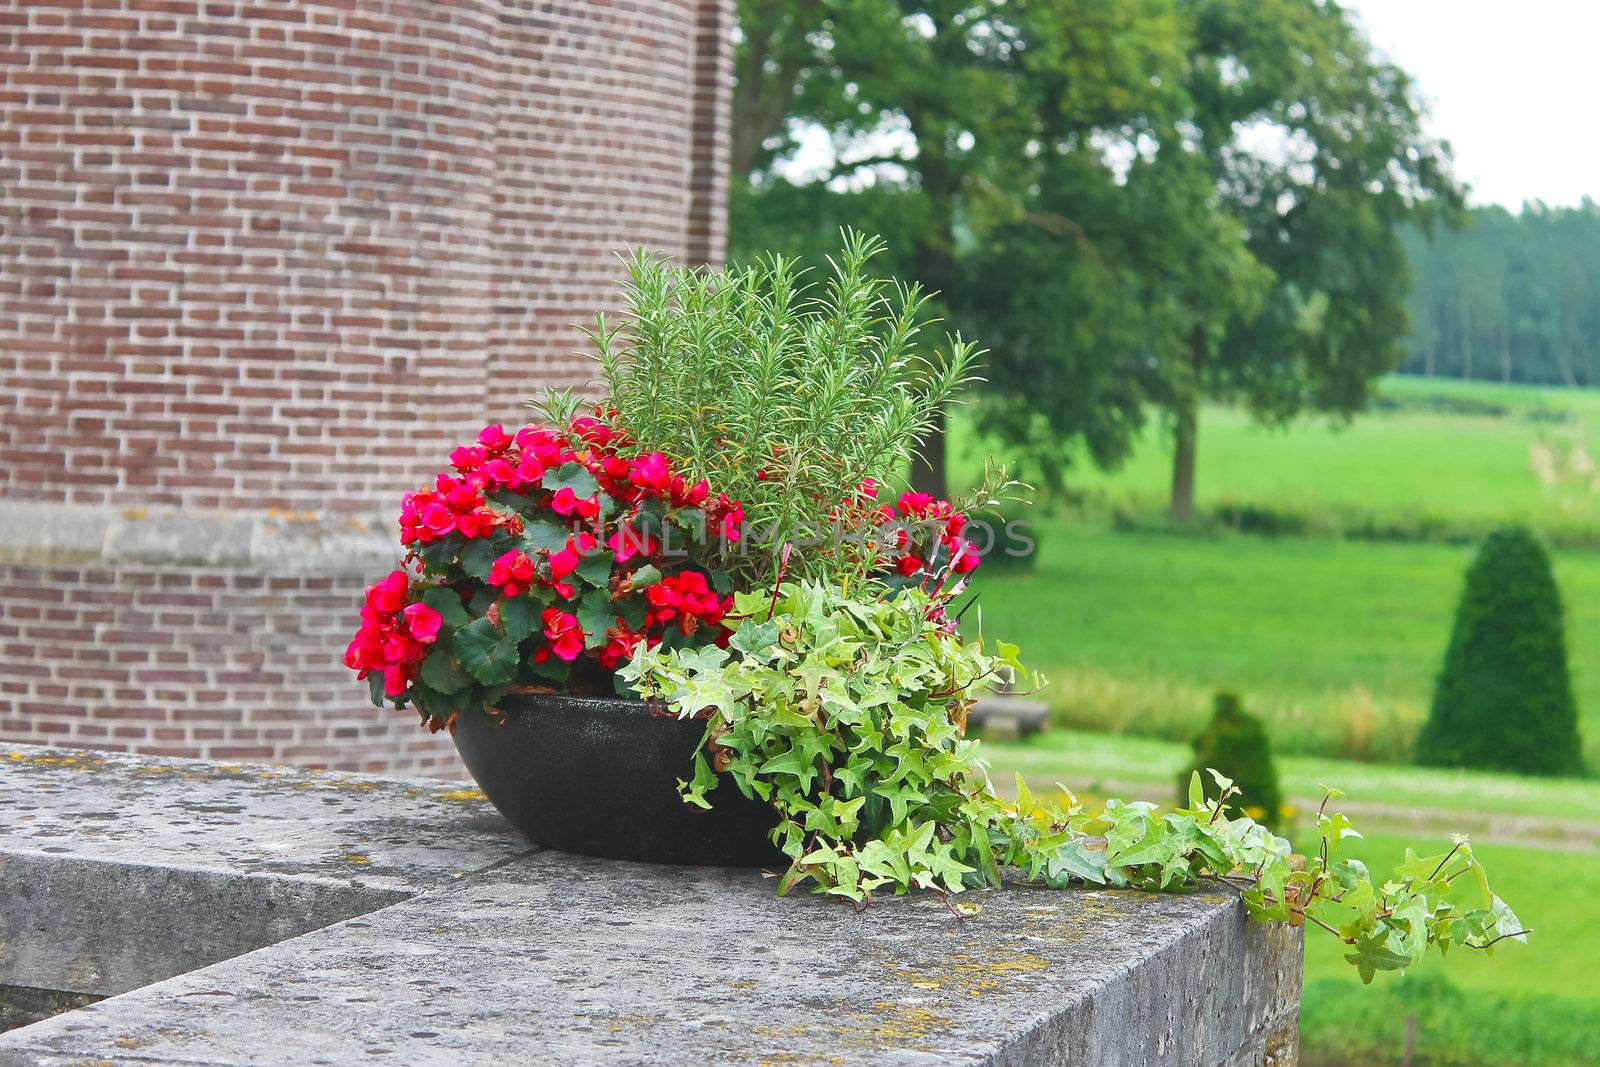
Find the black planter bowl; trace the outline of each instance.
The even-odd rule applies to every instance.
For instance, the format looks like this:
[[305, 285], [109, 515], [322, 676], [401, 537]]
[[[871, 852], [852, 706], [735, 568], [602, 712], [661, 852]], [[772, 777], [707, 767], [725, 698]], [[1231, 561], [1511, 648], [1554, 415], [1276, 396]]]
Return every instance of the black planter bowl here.
[[682, 802], [675, 783], [693, 776], [693, 756], [705, 723], [650, 714], [643, 702], [548, 695], [509, 697], [500, 704], [501, 721], [477, 713], [458, 718], [453, 738], [465, 765], [491, 803], [522, 833], [539, 846], [605, 858], [690, 865], [787, 866], [787, 861], [767, 838], [778, 817], [770, 806], [744, 796], [726, 776], [710, 796], [712, 808], [705, 811]]

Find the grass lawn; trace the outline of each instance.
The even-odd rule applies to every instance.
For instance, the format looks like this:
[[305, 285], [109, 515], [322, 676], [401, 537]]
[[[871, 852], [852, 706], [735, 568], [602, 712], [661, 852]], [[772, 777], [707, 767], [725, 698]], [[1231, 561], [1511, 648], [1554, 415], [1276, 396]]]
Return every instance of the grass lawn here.
[[[1322, 795], [1324, 785], [1338, 786], [1351, 804], [1433, 809], [1449, 813], [1488, 811], [1506, 815], [1600, 822], [1600, 779], [1538, 779], [1518, 775], [1421, 768], [1279, 754], [1274, 758], [1286, 797], [1314, 800]], [[984, 741], [996, 785], [1005, 790], [1018, 771], [1034, 785], [1047, 785], [1059, 780], [1071, 788], [1099, 795], [1109, 786], [1137, 789], [1137, 798], [1169, 803], [1175, 798], [1178, 776], [1192, 755], [1189, 745], [1153, 739], [1057, 729], [1025, 741]]]
[[[1306, 993], [1302, 1017], [1307, 1064], [1400, 1063], [1407, 1015], [1419, 1017], [1415, 1064], [1571, 1064], [1600, 1062], [1600, 985], [1593, 978], [1600, 940], [1593, 901], [1600, 897], [1600, 856], [1592, 838], [1571, 847], [1544, 849], [1516, 845], [1517, 826], [1496, 831], [1505, 840], [1474, 841], [1499, 893], [1536, 932], [1528, 945], [1507, 945], [1492, 956], [1457, 952], [1444, 962], [1435, 956], [1405, 976], [1380, 975], [1374, 987], [1363, 989], [1336, 941], [1318, 930], [1307, 930]], [[1589, 780], [1532, 780], [1515, 776], [1436, 771], [1285, 756], [1278, 764], [1287, 795], [1312, 798], [1326, 782], [1346, 790], [1351, 805], [1404, 808], [1400, 820], [1420, 818], [1429, 829], [1409, 833], [1401, 824], [1348, 844], [1376, 873], [1400, 860], [1407, 846], [1425, 854], [1448, 850], [1446, 827], [1476, 812], [1588, 821], [1591, 831], [1600, 832], [1600, 782]], [[1035, 785], [1059, 780], [1074, 789], [1100, 795], [1109, 785], [1128, 796], [1170, 803], [1188, 748], [1168, 742], [1055, 730], [1031, 741], [986, 743], [996, 782], [1003, 786], [1019, 770]]]
[[[1471, 548], [1443, 544], [1352, 541], [1320, 538], [1202, 537], [1116, 532], [1090, 520], [1043, 517], [1035, 525], [1038, 559], [1031, 572], [987, 574], [980, 569], [975, 583], [984, 633], [1022, 644], [1025, 660], [1051, 677], [1047, 697], [1063, 725], [1186, 740], [1208, 713], [1211, 693], [1219, 687], [1235, 688], [1268, 723], [1276, 745], [1285, 752], [1403, 761], [1427, 708]], [[1569, 651], [1590, 766], [1600, 766], [1600, 553], [1557, 552], [1555, 566], [1567, 610]]]

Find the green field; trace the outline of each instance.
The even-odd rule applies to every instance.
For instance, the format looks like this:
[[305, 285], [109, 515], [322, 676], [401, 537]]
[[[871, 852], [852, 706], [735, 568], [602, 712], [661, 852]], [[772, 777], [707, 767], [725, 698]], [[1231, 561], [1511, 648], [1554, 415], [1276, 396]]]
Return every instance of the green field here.
[[[1189, 738], [1208, 711], [1210, 693], [1218, 687], [1236, 688], [1269, 723], [1275, 743], [1285, 751], [1391, 761], [1407, 759], [1442, 657], [1470, 548], [1432, 543], [1385, 543], [1318, 538], [1190, 537], [1151, 533], [1117, 533], [1087, 520], [1045, 519], [1037, 526], [1038, 560], [1032, 571], [983, 577], [976, 584], [984, 633], [1023, 644], [1024, 658], [1051, 678], [1046, 694], [1062, 724], [1173, 739]], [[1591, 765], [1600, 765], [1600, 553], [1561, 552], [1555, 564], [1567, 607], [1569, 652]]]
[[[1573, 390], [1392, 377], [1381, 382], [1379, 407], [1346, 423], [1322, 417], [1306, 416], [1285, 427], [1263, 427], [1239, 410], [1210, 405], [1202, 414], [1197, 471], [1197, 505], [1204, 511], [1224, 504], [1303, 516], [1311, 530], [1357, 526], [1466, 536], [1500, 522], [1523, 522], [1600, 545], [1600, 390]], [[1070, 488], [1098, 510], [1116, 508], [1154, 516], [1164, 509], [1171, 480], [1169, 435], [1159, 419], [1153, 419], [1125, 466], [1110, 475], [1083, 463], [1072, 471]], [[973, 481], [984, 446], [959, 427], [955, 435], [956, 481]]]
[[[1527, 945], [1506, 945], [1491, 956], [1459, 952], [1444, 960], [1434, 957], [1405, 976], [1381, 975], [1374, 987], [1362, 988], [1333, 937], [1307, 929], [1306, 992], [1302, 1016], [1305, 1062], [1316, 1064], [1400, 1063], [1407, 1015], [1418, 1016], [1417, 1064], [1572, 1064], [1600, 1062], [1600, 984], [1592, 979], [1600, 942], [1592, 902], [1600, 892], [1600, 781], [1536, 781], [1511, 775], [1437, 771], [1288, 756], [1279, 762], [1286, 795], [1301, 809], [1296, 824], [1303, 829], [1323, 783], [1335, 783], [1349, 794], [1339, 802], [1369, 834], [1349, 848], [1377, 872], [1401, 859], [1406, 846], [1427, 854], [1446, 851], [1451, 828], [1468, 829], [1498, 891], [1536, 932]], [[1019, 771], [1037, 791], [1058, 781], [1090, 797], [1107, 793], [1171, 803], [1188, 747], [1166, 742], [1055, 730], [1033, 741], [985, 744], [1000, 789]]]
[[[1200, 466], [1201, 505], [1228, 501], [1308, 518], [1306, 537], [1243, 535], [1214, 524], [1182, 533], [1156, 522], [1164, 499], [1167, 453], [1155, 428], [1127, 466], [1113, 476], [1080, 470], [1074, 483], [1089, 503], [1031, 513], [1038, 553], [1032, 570], [978, 572], [983, 629], [1024, 644], [1025, 656], [1053, 679], [1046, 695], [1063, 724], [1172, 739], [1190, 737], [1218, 687], [1236, 688], [1269, 723], [1276, 743], [1285, 751], [1387, 761], [1407, 760], [1447, 643], [1454, 606], [1475, 537], [1502, 520], [1561, 531], [1566, 543], [1600, 543], [1600, 473], [1579, 477], [1591, 432], [1600, 443], [1600, 393], [1394, 378], [1382, 383], [1388, 406], [1339, 428], [1311, 418], [1280, 431], [1256, 427], [1238, 412], [1213, 407], [1204, 412]], [[1569, 648], [1590, 766], [1600, 767], [1600, 550], [1557, 549], [1554, 562], [1567, 607]], [[1529, 456], [1540, 447], [1556, 459], [1555, 482], [1541, 481]], [[1118, 509], [1153, 521], [1117, 519]], [[1374, 539], [1384, 530], [1399, 531], [1397, 540]]]

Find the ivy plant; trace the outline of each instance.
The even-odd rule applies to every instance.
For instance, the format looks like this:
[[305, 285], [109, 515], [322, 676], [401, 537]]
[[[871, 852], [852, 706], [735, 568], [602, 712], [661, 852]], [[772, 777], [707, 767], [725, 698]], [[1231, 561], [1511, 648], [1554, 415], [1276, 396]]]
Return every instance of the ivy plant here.
[[995, 793], [978, 742], [965, 736], [966, 714], [984, 688], [1025, 675], [1015, 646], [962, 638], [948, 621], [941, 595], [913, 586], [891, 592], [871, 581], [854, 587], [803, 579], [770, 591], [736, 594], [728, 647], [642, 649], [619, 673], [642, 697], [707, 725], [690, 777], [678, 783], [684, 802], [709, 808], [717, 790], [731, 787], [771, 804], [778, 815], [771, 839], [790, 862], [778, 892], [805, 886], [867, 906], [878, 892], [936, 891], [963, 913], [977, 910], [961, 893], [1002, 884], [1002, 872], [1059, 889], [1078, 884], [1176, 892], [1221, 885], [1235, 889], [1254, 918], [1320, 927], [1344, 941], [1363, 980], [1418, 963], [1430, 947], [1490, 949], [1505, 939], [1525, 940], [1527, 932], [1490, 887], [1484, 870], [1464, 838], [1443, 856], [1412, 855], [1379, 883], [1340, 846], [1358, 833], [1326, 800], [1316, 814], [1315, 851], [1302, 861], [1285, 840], [1246, 816], [1230, 816], [1235, 785], [1214, 771], [1218, 796], [1208, 801], [1196, 773], [1185, 806], [1167, 812], [1150, 803], [1110, 800], [1097, 808], [1040, 801], [1018, 777], [1016, 802]]

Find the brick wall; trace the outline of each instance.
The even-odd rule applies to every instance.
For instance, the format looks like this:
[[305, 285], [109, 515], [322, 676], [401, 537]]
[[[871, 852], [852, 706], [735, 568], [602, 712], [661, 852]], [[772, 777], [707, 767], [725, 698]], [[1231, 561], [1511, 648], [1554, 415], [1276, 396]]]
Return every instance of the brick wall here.
[[456, 755], [446, 739], [418, 730], [414, 713], [381, 712], [367, 703], [336, 655], [348, 639], [350, 608], [362, 596], [363, 576], [346, 572], [267, 575], [234, 568], [0, 566], [0, 648], [8, 654], [0, 674], [0, 735], [8, 740], [244, 761], [265, 761], [382, 772], [403, 768], [416, 774], [456, 775]]
[[[617, 251], [636, 242], [701, 261], [720, 259], [733, 0], [458, 0], [454, 2], [225, 0], [13, 0], [0, 6], [0, 500], [161, 512], [386, 515], [456, 441], [490, 419], [516, 419], [524, 395], [589, 373], [572, 323], [613, 302]], [[360, 688], [330, 668], [372, 558], [314, 574], [288, 561], [204, 570], [179, 562], [53, 564], [52, 545], [13, 526], [0, 578], [0, 735], [364, 767], [425, 771], [438, 751], [363, 703]]]

